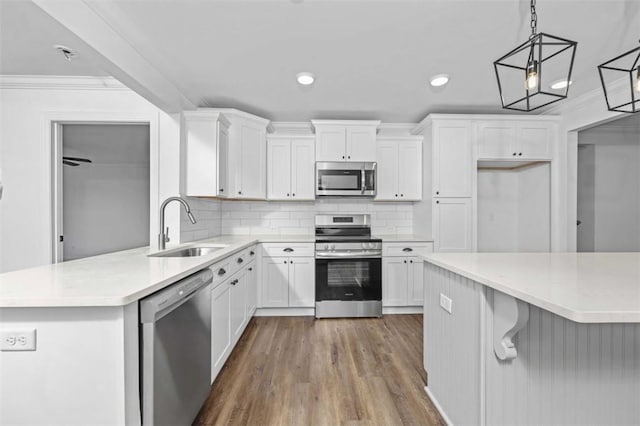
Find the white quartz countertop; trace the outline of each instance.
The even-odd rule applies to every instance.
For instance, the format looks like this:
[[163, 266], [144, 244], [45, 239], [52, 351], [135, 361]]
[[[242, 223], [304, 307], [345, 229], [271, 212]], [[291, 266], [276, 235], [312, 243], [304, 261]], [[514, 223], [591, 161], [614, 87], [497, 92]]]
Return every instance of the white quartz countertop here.
[[573, 321], [584, 323], [640, 323], [640, 253], [424, 253], [420, 256], [428, 262]]
[[313, 242], [313, 236], [220, 236], [215, 238], [168, 247], [167, 252], [180, 247], [197, 246], [227, 246], [210, 254], [197, 257], [147, 257], [156, 251], [148, 247], [129, 250], [0, 274], [0, 307], [54, 307], [99, 306], [122, 306], [138, 300], [202, 269], [246, 247], [259, 242], [272, 242], [282, 241], [297, 242], [304, 241]]
[[433, 238], [412, 234], [377, 234], [373, 236], [383, 240], [383, 242], [433, 242]]

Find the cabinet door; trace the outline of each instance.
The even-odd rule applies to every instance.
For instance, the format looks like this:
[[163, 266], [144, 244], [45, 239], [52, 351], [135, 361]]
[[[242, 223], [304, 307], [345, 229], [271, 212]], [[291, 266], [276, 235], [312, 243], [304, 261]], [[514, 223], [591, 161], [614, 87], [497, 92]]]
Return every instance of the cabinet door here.
[[248, 322], [255, 312], [257, 304], [257, 281], [257, 269], [256, 271], [257, 262], [251, 262], [246, 268], [245, 278], [246, 282], [246, 302], [247, 320]]
[[288, 140], [269, 140], [267, 146], [267, 199], [274, 200], [287, 200], [291, 199], [291, 171], [292, 167], [291, 148], [291, 142]]
[[218, 146], [219, 151], [218, 168], [218, 195], [221, 197], [226, 197], [231, 196], [229, 184], [229, 173], [228, 164], [230, 159], [229, 156], [229, 133], [226, 128], [221, 131]]
[[471, 125], [469, 121], [463, 120], [445, 120], [434, 123], [433, 154], [433, 197], [471, 197], [471, 182], [472, 170], [476, 169], [472, 161], [471, 144]]
[[266, 130], [253, 125], [242, 125], [240, 132], [241, 157], [236, 159], [235, 164], [241, 164], [241, 181], [235, 196], [239, 198], [266, 198]]
[[345, 128], [342, 126], [324, 126], [316, 128], [316, 161], [346, 161], [345, 153], [346, 149], [346, 137]]
[[387, 258], [383, 258], [382, 264], [383, 280], [383, 291], [382, 298], [383, 306], [406, 306], [408, 293], [408, 272], [407, 259], [399, 257], [391, 257]]
[[416, 257], [410, 257], [408, 260], [408, 305], [415, 306], [423, 306], [423, 277], [424, 273], [422, 261]]
[[186, 135], [185, 135], [183, 156], [184, 160], [184, 185], [182, 189], [182, 194], [190, 196], [213, 196], [217, 195], [218, 146], [217, 142], [219, 125], [217, 119], [196, 119], [185, 116], [184, 123]]
[[212, 290], [211, 300], [212, 318], [211, 332], [212, 334], [212, 372], [211, 383], [213, 381], [224, 364], [227, 356], [231, 349], [230, 300], [230, 287], [228, 282], [223, 282]]
[[350, 126], [346, 128], [346, 160], [351, 161], [355, 161], [372, 162], [376, 161], [376, 128], [371, 126]]
[[470, 252], [472, 248], [471, 226], [471, 198], [441, 198], [433, 200], [433, 225], [434, 251], [439, 252]]
[[535, 159], [551, 159], [551, 144], [553, 137], [553, 124], [548, 123], [520, 122], [517, 129], [517, 154], [518, 158]]
[[516, 131], [516, 127], [514, 122], [490, 121], [492, 122], [479, 122], [477, 127], [478, 135], [478, 159], [500, 159], [513, 158], [515, 153]]
[[313, 140], [300, 139], [291, 141], [291, 198], [295, 200], [315, 200], [315, 144]]
[[376, 200], [393, 200], [395, 201], [399, 199], [398, 184], [398, 141], [377, 141], [377, 189]]
[[240, 336], [246, 323], [246, 281], [244, 272], [240, 272], [234, 276], [229, 283], [230, 287], [230, 302], [231, 316], [230, 321], [232, 341], [235, 343]]
[[262, 279], [260, 283], [262, 299], [261, 304], [262, 307], [289, 307], [288, 265], [288, 258], [284, 257], [264, 257], [262, 265]]
[[315, 258], [311, 257], [297, 257], [289, 259], [289, 307], [311, 307], [315, 306]]
[[422, 200], [422, 143], [418, 141], [401, 141], [398, 146], [398, 191], [400, 196], [399, 200]]

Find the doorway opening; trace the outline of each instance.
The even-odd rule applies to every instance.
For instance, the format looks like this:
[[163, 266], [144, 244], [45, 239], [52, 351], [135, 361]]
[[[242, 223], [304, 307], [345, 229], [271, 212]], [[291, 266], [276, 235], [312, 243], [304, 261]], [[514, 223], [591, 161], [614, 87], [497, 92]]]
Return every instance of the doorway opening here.
[[55, 156], [54, 173], [55, 196], [54, 219], [55, 225], [54, 262], [60, 262], [149, 245], [150, 199], [150, 128], [148, 123], [73, 122], [69, 123], [54, 123]]
[[640, 115], [636, 114], [583, 130], [578, 132], [577, 177], [577, 252], [640, 252]]

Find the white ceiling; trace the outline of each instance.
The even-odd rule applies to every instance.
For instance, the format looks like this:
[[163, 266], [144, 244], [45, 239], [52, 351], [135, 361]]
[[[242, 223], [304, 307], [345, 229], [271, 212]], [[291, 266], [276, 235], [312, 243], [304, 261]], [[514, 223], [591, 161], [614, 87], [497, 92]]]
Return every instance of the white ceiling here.
[[[379, 119], [389, 122], [416, 122], [431, 112], [507, 112], [501, 110], [492, 62], [527, 39], [529, 32], [529, 3], [524, 0], [428, 1], [329, 1], [325, 0], [201, 1], [117, 0], [109, 2], [90, 0], [91, 7], [137, 51], [197, 106], [236, 107], [277, 121], [294, 121], [314, 118]], [[539, 31], [578, 41], [571, 97], [599, 88], [596, 65], [637, 46], [640, 30], [640, 0], [538, 0]], [[96, 53], [29, 2], [3, 2], [2, 6], [0, 74], [42, 74], [101, 75], [90, 60]], [[61, 60], [50, 47], [54, 43], [69, 44], [80, 52], [79, 60], [71, 63]], [[295, 83], [295, 74], [302, 70], [316, 73], [316, 85], [305, 90]], [[452, 77], [449, 85], [440, 90], [429, 88], [429, 75], [447, 72]]]

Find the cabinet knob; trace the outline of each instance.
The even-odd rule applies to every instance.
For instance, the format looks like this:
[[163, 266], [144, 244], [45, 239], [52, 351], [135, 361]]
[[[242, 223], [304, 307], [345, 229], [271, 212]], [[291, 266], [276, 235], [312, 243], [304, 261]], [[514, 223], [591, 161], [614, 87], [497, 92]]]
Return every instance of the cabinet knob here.
[[342, 159], [345, 159], [345, 156], [342, 156]]
[[413, 263], [413, 260], [410, 260], [410, 263]]
[[225, 189], [221, 188], [220, 187], [219, 192], [224, 192], [224, 190]]
[[439, 204], [439, 200], [435, 202], [437, 203], [435, 204]]
[[290, 196], [288, 192], [286, 195], [288, 198]]
[[292, 196], [295, 197], [295, 193], [293, 193]]
[[287, 261], [285, 259], [284, 264], [287, 264]]
[[404, 260], [405, 265], [407, 262], [407, 260]]
[[247, 269], [249, 270], [247, 271], [251, 271], [254, 269], [251, 267]]
[[349, 159], [352, 157], [348, 156], [348, 160]]
[[439, 195], [439, 191], [436, 191], [436, 195]]
[[241, 195], [242, 193], [242, 191], [238, 191], [238, 194]]
[[221, 276], [225, 274], [226, 272], [226, 270], [222, 268], [220, 268], [218, 272], [218, 275]]
[[405, 194], [400, 194], [401, 197], [405, 196], [403, 195]]
[[518, 152], [518, 156], [522, 156], [522, 155], [521, 151], [519, 154]]
[[249, 255], [250, 254], [252, 256], [256, 255], [255, 254], [255, 252], [254, 251], [250, 251]]
[[242, 258], [238, 258], [237, 261], [238, 265], [239, 264], [243, 263], [243, 259]]
[[395, 194], [395, 197], [398, 197], [398, 194]]
[[511, 155], [516, 156], [517, 154], [515, 152]]

